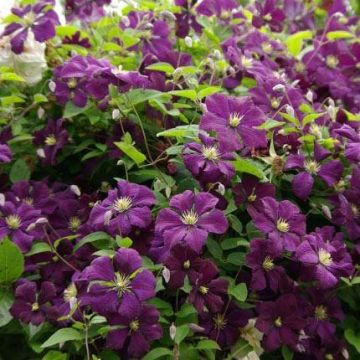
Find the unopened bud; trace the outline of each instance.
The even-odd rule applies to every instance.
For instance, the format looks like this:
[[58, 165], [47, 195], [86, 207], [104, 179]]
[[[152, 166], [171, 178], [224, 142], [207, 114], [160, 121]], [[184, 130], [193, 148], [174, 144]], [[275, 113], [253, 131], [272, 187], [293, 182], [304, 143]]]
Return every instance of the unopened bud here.
[[108, 226], [110, 222], [112, 216], [112, 212], [113, 211], [110, 210], [106, 211], [106, 212], [104, 216], [104, 225]]
[[39, 107], [37, 111], [37, 115], [39, 119], [42, 119], [45, 113], [45, 110], [41, 107]]
[[48, 87], [49, 85], [49, 88], [51, 92], [55, 92], [56, 88], [56, 83], [54, 81], [50, 81]]
[[70, 188], [70, 190], [78, 196], [82, 195], [81, 194], [80, 188], [76, 185], [71, 185]]
[[39, 150], [38, 148], [36, 152], [37, 154], [40, 158], [45, 158], [46, 156], [44, 150], [45, 149], [40, 148]]
[[2, 193], [0, 193], [0, 206], [4, 206], [5, 204], [5, 195]]
[[175, 327], [174, 323], [172, 323], [169, 328], [169, 333], [171, 340], [174, 340], [176, 333], [176, 325]]
[[115, 120], [119, 118], [120, 117], [120, 113], [119, 109], [114, 109], [112, 112], [112, 119]]
[[193, 44], [193, 41], [191, 37], [187, 36], [186, 36], [184, 40], [184, 41], [186, 45], [186, 46], [191, 48]]
[[170, 275], [171, 277], [170, 270], [168, 268], [164, 267], [162, 271], [162, 275], [165, 281], [165, 283], [168, 283], [170, 280]]

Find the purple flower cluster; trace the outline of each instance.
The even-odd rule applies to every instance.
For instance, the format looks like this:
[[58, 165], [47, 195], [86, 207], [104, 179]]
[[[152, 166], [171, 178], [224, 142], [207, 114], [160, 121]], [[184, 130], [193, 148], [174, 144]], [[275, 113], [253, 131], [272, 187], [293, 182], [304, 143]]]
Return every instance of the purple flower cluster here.
[[55, 26], [59, 24], [59, 18], [55, 11], [50, 7], [54, 5], [54, 0], [43, 0], [33, 5], [27, 5], [23, 7], [15, 8], [11, 9], [13, 15], [17, 17], [15, 21], [7, 25], [2, 35], [4, 36], [11, 35], [11, 46], [14, 53], [19, 54], [23, 52], [24, 48], [24, 43], [27, 38], [29, 30], [33, 32], [35, 39], [39, 42], [44, 42], [54, 37], [55, 35]]

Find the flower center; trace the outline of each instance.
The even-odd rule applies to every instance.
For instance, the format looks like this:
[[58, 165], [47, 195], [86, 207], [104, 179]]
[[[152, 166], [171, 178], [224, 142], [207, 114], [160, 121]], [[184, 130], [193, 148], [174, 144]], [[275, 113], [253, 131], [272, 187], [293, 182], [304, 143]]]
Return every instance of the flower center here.
[[36, 15], [32, 12], [29, 12], [29, 13], [25, 15], [23, 19], [26, 26], [28, 26], [32, 25], [35, 19], [36, 19]]
[[273, 269], [274, 267], [273, 259], [269, 256], [266, 256], [262, 264], [262, 265], [264, 269], [264, 270], [269, 271]]
[[284, 233], [288, 232], [290, 227], [287, 221], [281, 218], [280, 217], [277, 221], [277, 230]]
[[274, 322], [274, 325], [277, 327], [281, 327], [282, 325], [282, 321], [281, 317], [277, 317]]
[[31, 311], [34, 312], [39, 310], [39, 308], [40, 308], [38, 303], [36, 302], [32, 304]]
[[190, 261], [188, 260], [183, 263], [183, 268], [185, 269], [189, 269], [191, 265]]
[[126, 196], [127, 197], [122, 197], [117, 199], [114, 203], [113, 206], [115, 210], [121, 213], [122, 213], [130, 209], [132, 205], [132, 200], [130, 197]]
[[217, 147], [213, 146], [204, 146], [202, 149], [202, 153], [205, 158], [212, 161], [215, 161], [219, 159], [219, 155], [217, 149]]
[[131, 331], [136, 332], [139, 328], [140, 325], [138, 320], [134, 320], [130, 322], [129, 327]]
[[248, 68], [252, 66], [253, 64], [253, 59], [248, 57], [245, 57], [245, 56], [241, 58], [242, 63], [243, 67]]
[[117, 274], [116, 272], [115, 277], [116, 275], [115, 286], [118, 292], [118, 296], [121, 297], [126, 292], [130, 290], [130, 278], [125, 275], [118, 273]]
[[19, 216], [17, 215], [10, 215], [5, 218], [5, 221], [9, 229], [14, 230], [18, 229], [21, 225], [21, 220]]
[[319, 170], [319, 164], [315, 161], [312, 160], [310, 161], [305, 162], [305, 168], [308, 172], [312, 174], [316, 174]]
[[230, 116], [229, 123], [231, 127], [235, 128], [239, 125], [241, 121], [243, 116], [242, 116], [238, 113], [232, 113]]
[[208, 288], [204, 286], [200, 286], [199, 289], [200, 293], [205, 295], [206, 294], [207, 294], [209, 289]]
[[217, 330], [220, 330], [224, 329], [227, 323], [227, 321], [224, 317], [224, 315], [220, 314], [216, 314], [213, 318], [214, 325]]
[[72, 299], [76, 298], [77, 294], [77, 289], [74, 283], [71, 283], [64, 291], [63, 297], [66, 302], [70, 302]]
[[55, 135], [53, 134], [49, 134], [51, 135], [47, 136], [44, 142], [45, 142], [45, 145], [52, 146], [56, 145], [57, 141]]
[[335, 57], [337, 56], [332, 55], [328, 55], [326, 58], [326, 65], [330, 68], [336, 68], [339, 63], [339, 60]]
[[325, 360], [334, 360], [334, 358], [332, 354], [329, 353], [325, 355]]
[[256, 201], [257, 197], [256, 194], [252, 193], [252, 194], [247, 197], [249, 198], [247, 198], [249, 202], [253, 202]]
[[331, 254], [327, 251], [323, 249], [320, 249], [318, 255], [319, 261], [322, 265], [327, 266], [331, 265], [332, 261], [332, 259]]
[[271, 53], [272, 51], [272, 45], [269, 43], [266, 42], [261, 45], [262, 49], [265, 53]]
[[319, 320], [323, 320], [327, 319], [327, 311], [325, 306], [321, 305], [317, 306], [316, 305], [315, 312], [315, 317]]
[[74, 232], [77, 231], [81, 224], [81, 222], [79, 218], [77, 217], [71, 217], [69, 221], [69, 226], [70, 230]]
[[33, 205], [33, 199], [30, 197], [25, 197], [23, 200], [23, 202], [29, 205]]
[[72, 89], [76, 88], [77, 84], [77, 80], [73, 78], [71, 79], [67, 82], [68, 87], [71, 89]]
[[196, 224], [198, 220], [198, 216], [196, 212], [192, 209], [191, 210], [187, 210], [182, 213], [181, 216], [181, 221], [186, 225], [190, 225], [192, 226]]
[[272, 17], [270, 13], [269, 13], [265, 15], [264, 14], [263, 19], [266, 21], [271, 21], [272, 19]]
[[305, 67], [303, 63], [301, 62], [299, 62], [295, 64], [295, 68], [296, 72], [301, 73], [305, 70]]
[[280, 105], [280, 101], [276, 98], [272, 98], [271, 101], [271, 106], [273, 109], [277, 109]]

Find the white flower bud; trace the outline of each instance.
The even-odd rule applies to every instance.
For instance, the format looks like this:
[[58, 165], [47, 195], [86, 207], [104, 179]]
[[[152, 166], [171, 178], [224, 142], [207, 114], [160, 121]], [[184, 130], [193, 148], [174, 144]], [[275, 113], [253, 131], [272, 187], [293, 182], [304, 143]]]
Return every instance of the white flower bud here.
[[112, 215], [112, 211], [110, 210], [106, 211], [106, 212], [104, 216], [104, 225], [107, 225], [105, 226], [109, 225]]
[[48, 220], [44, 217], [42, 217], [38, 219], [35, 221], [35, 224], [44, 224], [48, 223]]
[[327, 218], [331, 220], [332, 219], [332, 215], [330, 210], [328, 206], [324, 205], [322, 205], [322, 210], [324, 214]]
[[41, 107], [39, 107], [37, 111], [37, 115], [39, 119], [42, 119], [45, 113], [45, 110]]
[[219, 183], [217, 188], [217, 192], [221, 195], [223, 196], [225, 194], [225, 190], [226, 190], [224, 185], [221, 183]]
[[39, 148], [36, 152], [39, 157], [41, 158], [45, 158], [46, 156], [44, 150], [45, 149]]
[[309, 89], [306, 94], [305, 96], [306, 98], [309, 102], [313, 102], [314, 95], [312, 91]]
[[112, 112], [112, 119], [115, 120], [119, 118], [120, 117], [120, 113], [119, 109], [114, 109]]
[[122, 24], [126, 27], [129, 27], [130, 25], [130, 20], [127, 16], [123, 16], [121, 19]]
[[82, 195], [81, 194], [81, 191], [79, 187], [76, 185], [71, 185], [70, 188], [70, 190], [78, 196]]
[[174, 323], [172, 323], [169, 328], [169, 334], [171, 339], [174, 340], [176, 333], [176, 325], [175, 327]]
[[191, 48], [193, 44], [193, 41], [191, 37], [187, 36], [186, 36], [184, 40], [185, 43], [187, 47]]
[[162, 271], [162, 275], [165, 281], [165, 283], [168, 283], [170, 280], [170, 275], [171, 277], [170, 270], [168, 268], [164, 267]]
[[286, 113], [291, 116], [294, 117], [295, 117], [295, 112], [293, 107], [289, 105], [286, 105], [285, 110], [286, 108]]
[[55, 92], [56, 88], [56, 83], [54, 81], [50, 81], [48, 87], [49, 85], [49, 88], [51, 92]]
[[282, 84], [278, 84], [276, 85], [271, 89], [274, 91], [284, 92], [285, 90], [285, 86]]
[[217, 49], [215, 50], [214, 50], [213, 54], [216, 59], [218, 60], [222, 59], [222, 55], [220, 51]]
[[4, 206], [5, 204], [5, 195], [2, 193], [0, 193], [0, 206]]

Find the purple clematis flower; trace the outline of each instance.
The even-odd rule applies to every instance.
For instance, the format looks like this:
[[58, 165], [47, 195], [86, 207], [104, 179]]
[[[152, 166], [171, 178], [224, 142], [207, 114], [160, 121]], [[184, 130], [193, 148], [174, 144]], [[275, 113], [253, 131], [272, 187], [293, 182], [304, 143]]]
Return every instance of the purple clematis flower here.
[[281, 32], [283, 25], [282, 23], [285, 18], [285, 15], [282, 9], [276, 7], [276, 0], [265, 0], [264, 5], [257, 1], [255, 5], [257, 12], [257, 14], [253, 16], [252, 23], [255, 27], [260, 28], [267, 23], [272, 31]]
[[306, 322], [303, 316], [300, 303], [296, 296], [292, 294], [281, 295], [275, 302], [269, 301], [260, 303], [257, 307], [258, 317], [256, 321], [256, 326], [260, 331], [264, 333], [263, 344], [264, 349], [268, 351], [272, 351], [278, 348], [282, 345], [286, 345], [292, 348], [294, 348], [298, 342], [300, 330], [304, 329]]
[[145, 186], [135, 184], [122, 180], [117, 183], [117, 189], [110, 190], [106, 199], [94, 206], [90, 214], [89, 222], [94, 225], [106, 226], [110, 233], [114, 235], [116, 234], [125, 235], [129, 234], [133, 228], [139, 228], [144, 229], [149, 226], [152, 220], [150, 207], [155, 204], [155, 197], [151, 190]]
[[199, 325], [205, 329], [205, 334], [211, 339], [217, 342], [223, 348], [233, 345], [239, 338], [240, 332], [240, 328], [246, 325], [250, 317], [249, 312], [238, 307], [233, 303], [227, 304], [227, 301], [224, 306], [219, 312], [203, 312], [199, 314]]
[[93, 260], [89, 266], [84, 269], [82, 277], [89, 282], [88, 293], [85, 297], [85, 301], [89, 302], [94, 311], [102, 315], [106, 316], [110, 313], [114, 313], [125, 314], [131, 311], [132, 307], [136, 304], [149, 299], [155, 295], [155, 279], [151, 272], [142, 268], [142, 260], [138, 253], [134, 249], [120, 248], [112, 259], [105, 256]]
[[234, 0], [202, 0], [196, 7], [197, 14], [198, 13], [202, 15], [209, 16], [215, 15], [218, 17], [223, 18], [230, 17], [231, 11], [237, 8], [238, 8], [239, 4]]
[[104, 100], [108, 94], [108, 88], [111, 83], [116, 83], [117, 81], [112, 65], [105, 59], [97, 59], [91, 56], [81, 57], [83, 56], [74, 56], [63, 64], [57, 67], [54, 72], [55, 94], [58, 102], [62, 105], [66, 104], [70, 99], [77, 107], [82, 107], [86, 106], [88, 98], [91, 97], [98, 101]]
[[65, 5], [65, 12], [66, 20], [70, 22], [78, 19], [84, 22], [89, 23], [97, 21], [102, 18], [105, 14], [103, 7], [107, 4], [111, 4], [111, 0], [94, 0], [90, 1], [84, 0], [66, 0]]
[[196, 194], [188, 190], [183, 193], [172, 197], [169, 204], [171, 208], [163, 209], [160, 211], [156, 220], [155, 231], [161, 235], [164, 239], [166, 244], [171, 247], [180, 242], [186, 243], [195, 251], [200, 253], [205, 243], [209, 233], [221, 234], [226, 232], [228, 227], [228, 223], [223, 213], [215, 207], [218, 202], [217, 198], [210, 194], [203, 192]]
[[18, 8], [12, 8], [11, 12], [19, 18], [15, 21], [7, 25], [2, 35], [12, 35], [11, 44], [12, 51], [17, 54], [23, 53], [24, 47], [24, 43], [27, 38], [30, 28], [34, 35], [35, 39], [39, 42], [44, 42], [55, 36], [55, 26], [60, 24], [58, 16], [55, 11], [48, 7], [55, 4], [53, 0], [41, 0], [33, 5], [29, 5]]
[[33, 325], [39, 325], [45, 321], [48, 312], [51, 307], [51, 301], [56, 297], [56, 288], [51, 282], [45, 281], [39, 286], [34, 282], [26, 280], [20, 280], [15, 291], [15, 300], [10, 310], [13, 317], [27, 324], [31, 323]]
[[299, 244], [302, 236], [305, 234], [306, 230], [305, 216], [299, 210], [296, 205], [287, 200], [279, 202], [270, 197], [266, 197], [261, 200], [261, 205], [255, 209], [251, 208], [247, 209], [253, 220], [255, 227], [265, 234], [273, 241], [275, 246], [282, 250], [294, 251]]
[[219, 141], [231, 146], [231, 150], [238, 150], [245, 146], [251, 149], [253, 148], [266, 147], [267, 143], [266, 132], [263, 130], [256, 129], [256, 127], [262, 124], [265, 120], [265, 115], [259, 108], [255, 107], [250, 98], [246, 97], [240, 98], [230, 97], [220, 94], [214, 94], [206, 98], [206, 104], [207, 112], [201, 117], [200, 124], [200, 129], [208, 131], [216, 131]]
[[360, 135], [355, 129], [348, 125], [344, 125], [339, 129], [335, 130], [335, 133], [342, 136], [343, 138], [347, 139], [347, 144], [346, 142], [344, 154], [347, 159], [351, 162], [358, 163], [360, 162]]
[[341, 308], [341, 304], [339, 300], [330, 294], [320, 289], [315, 289], [309, 292], [311, 303], [311, 307], [312, 317], [308, 319], [308, 324], [306, 328], [306, 334], [319, 335], [322, 341], [330, 340], [333, 335], [335, 335], [336, 325], [330, 322], [330, 321], [334, 319], [340, 321], [344, 320], [344, 314]]
[[49, 120], [46, 126], [41, 130], [35, 132], [33, 141], [36, 146], [42, 146], [38, 151], [38, 155], [43, 159], [44, 164], [51, 165], [56, 165], [56, 155], [63, 147], [68, 141], [69, 136], [67, 130], [63, 128], [63, 119], [57, 120]]
[[321, 288], [332, 288], [338, 283], [340, 276], [349, 277], [352, 273], [354, 269], [353, 268], [351, 257], [347, 251], [343, 241], [343, 233], [335, 233], [335, 228], [330, 226], [325, 227], [316, 229], [316, 231], [304, 237], [304, 241], [300, 244], [296, 250], [296, 257], [305, 267], [306, 277], [309, 276], [311, 280], [316, 280]]
[[229, 183], [231, 179], [235, 174], [235, 169], [229, 161], [234, 159], [234, 156], [226, 150], [226, 146], [222, 143], [218, 144], [215, 139], [205, 135], [200, 134], [199, 137], [201, 141], [201, 144], [197, 143], [189, 143], [184, 145], [183, 156], [185, 166], [200, 183], [204, 184], [220, 182], [225, 185]]
[[7, 163], [11, 162], [12, 158], [12, 153], [8, 145], [4, 144], [0, 144], [0, 163]]
[[165, 267], [170, 271], [170, 278], [168, 284], [169, 288], [181, 288], [184, 284], [184, 280], [186, 276], [193, 278], [198, 274], [203, 265], [207, 260], [200, 258], [198, 253], [192, 250], [189, 246], [185, 244], [179, 243], [172, 248], [169, 255], [164, 262]]
[[228, 281], [218, 277], [219, 272], [215, 264], [210, 261], [204, 261], [199, 270], [199, 273], [192, 273], [189, 277], [193, 287], [188, 299], [190, 303], [192, 303], [198, 312], [203, 312], [205, 308], [212, 312], [216, 312], [221, 310], [224, 304], [223, 297], [226, 295], [228, 286]]
[[343, 170], [343, 166], [339, 160], [335, 160], [323, 161], [331, 156], [331, 152], [323, 148], [315, 142], [314, 145], [314, 158], [306, 159], [305, 155], [296, 155], [290, 154], [284, 167], [285, 172], [287, 170], [298, 169], [300, 172], [293, 177], [292, 184], [292, 189], [295, 195], [302, 200], [306, 200], [309, 196], [312, 190], [314, 183], [314, 177], [317, 176], [321, 178], [328, 186], [332, 186], [340, 180]]
[[0, 206], [0, 240], [6, 236], [9, 236], [12, 241], [24, 252], [29, 251], [33, 240], [36, 235], [39, 235], [39, 229], [36, 229], [36, 221], [40, 219], [41, 212], [24, 203], [17, 206], [11, 202], [6, 201], [4, 205]]
[[241, 179], [241, 183], [236, 185], [233, 189], [235, 196], [235, 202], [238, 207], [245, 203], [247, 207], [257, 207], [261, 204], [261, 199], [268, 196], [271, 197], [275, 197], [275, 188], [272, 184], [268, 183], [261, 183], [257, 177], [250, 175], [244, 174]]
[[280, 266], [274, 264], [274, 262], [281, 257], [281, 252], [276, 245], [275, 247], [271, 240], [257, 239], [253, 239], [250, 243], [250, 250], [246, 257], [246, 265], [251, 268], [252, 274], [250, 287], [254, 290], [260, 291], [265, 289], [267, 286], [276, 293], [279, 287], [280, 279], [286, 276], [284, 269]]
[[150, 305], [134, 305], [126, 311], [128, 312], [112, 314], [109, 318], [110, 326], [119, 327], [119, 329], [111, 330], [108, 334], [106, 340], [106, 346], [113, 349], [118, 350], [127, 358], [142, 358], [143, 355], [149, 351], [151, 341], [161, 338], [162, 334], [162, 328], [158, 322], [160, 314], [156, 308]]

